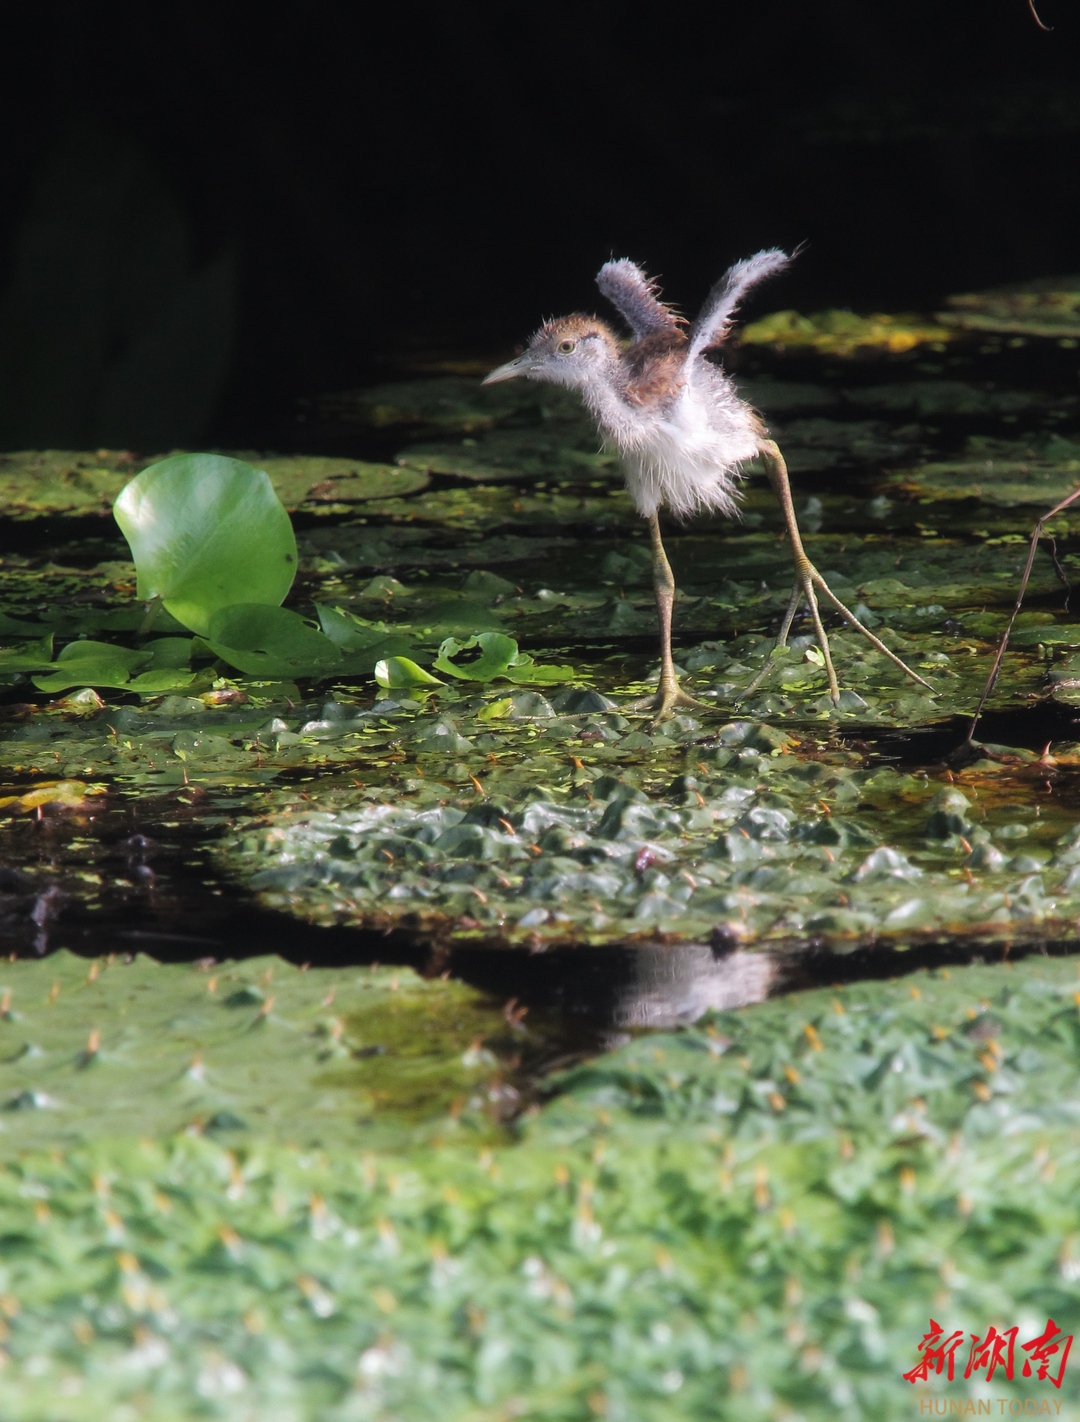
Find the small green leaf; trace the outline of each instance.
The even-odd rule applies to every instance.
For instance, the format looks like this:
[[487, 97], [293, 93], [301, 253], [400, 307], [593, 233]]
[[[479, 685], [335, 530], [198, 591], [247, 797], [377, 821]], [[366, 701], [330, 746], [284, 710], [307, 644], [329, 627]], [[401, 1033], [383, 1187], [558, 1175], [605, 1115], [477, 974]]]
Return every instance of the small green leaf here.
[[485, 722], [503, 719], [510, 715], [513, 710], [513, 699], [509, 697], [503, 697], [487, 705], [477, 713], [477, 720]]
[[292, 586], [298, 561], [292, 525], [266, 474], [238, 460], [216, 455], [188, 454], [171, 457], [145, 469], [121, 491], [114, 505], [114, 516], [130, 546], [138, 575], [137, 596], [145, 602], [160, 596], [167, 610], [190, 630], [207, 635], [214, 612], [242, 602], [279, 606]]
[[370, 674], [377, 663], [387, 658], [407, 655], [415, 649], [410, 638], [394, 632], [383, 622], [372, 623], [336, 608], [315, 604], [323, 632], [344, 653], [344, 660], [340, 669], [341, 674], [346, 676]]
[[575, 668], [569, 665], [537, 664], [529, 653], [520, 653], [505, 675], [516, 684], [553, 684], [573, 680], [577, 674]]
[[[499, 676], [505, 676], [511, 666], [519, 658], [518, 643], [512, 638], [499, 632], [482, 632], [461, 643], [451, 636], [442, 641], [434, 668], [461, 680], [488, 682]], [[481, 654], [472, 661], [457, 663], [452, 658], [478, 647]]]
[[373, 671], [378, 684], [387, 689], [396, 689], [425, 686], [440, 686], [444, 684], [410, 659], [403, 656], [392, 656], [378, 662]]
[[[570, 666], [538, 666], [530, 654], [519, 652], [516, 640], [498, 632], [480, 632], [462, 643], [450, 636], [442, 642], [434, 668], [462, 680], [486, 682], [503, 677], [517, 684], [548, 684], [572, 680], [577, 672]], [[480, 656], [464, 663], [453, 660], [461, 654], [475, 648], [480, 649]]]
[[180, 691], [189, 688], [196, 679], [197, 673], [175, 669], [161, 668], [157, 670], [151, 669], [131, 679], [125, 689], [132, 690], [144, 695], [153, 695], [161, 693]]
[[48, 629], [45, 625], [11, 617], [5, 613], [0, 612], [0, 636], [32, 637], [37, 638], [45, 635]]

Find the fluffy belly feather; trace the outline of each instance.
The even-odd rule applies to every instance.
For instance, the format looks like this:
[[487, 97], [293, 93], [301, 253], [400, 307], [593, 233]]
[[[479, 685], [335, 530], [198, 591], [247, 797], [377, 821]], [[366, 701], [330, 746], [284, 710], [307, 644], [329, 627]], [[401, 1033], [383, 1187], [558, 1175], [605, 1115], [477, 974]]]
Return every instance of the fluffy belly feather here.
[[736, 513], [740, 465], [755, 456], [759, 437], [753, 428], [734, 427], [721, 433], [715, 429], [687, 428], [688, 421], [665, 420], [640, 433], [632, 443], [617, 442], [622, 457], [628, 490], [639, 513], [648, 518], [662, 506], [679, 516], [688, 516], [700, 510], [714, 510], [731, 517]]

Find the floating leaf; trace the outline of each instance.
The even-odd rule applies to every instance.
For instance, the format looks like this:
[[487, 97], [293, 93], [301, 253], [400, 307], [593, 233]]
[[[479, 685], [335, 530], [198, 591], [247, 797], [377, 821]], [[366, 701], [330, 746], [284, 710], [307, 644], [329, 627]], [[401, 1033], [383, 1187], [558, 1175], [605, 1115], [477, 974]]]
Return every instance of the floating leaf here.
[[132, 670], [145, 664], [150, 659], [146, 651], [137, 651], [91, 640], [69, 643], [59, 654], [50, 673], [32, 677], [34, 684], [40, 690], [53, 693], [76, 687], [122, 688], [128, 684]]
[[[523, 683], [553, 683], [572, 679], [575, 673], [573, 668], [564, 666], [537, 666], [530, 655], [519, 652], [515, 639], [497, 632], [481, 632], [462, 642], [452, 637], [443, 640], [434, 665], [436, 669], [461, 680], [487, 682], [500, 677]], [[453, 660], [461, 654], [476, 648], [481, 651], [478, 657], [464, 662]]]
[[163, 668], [155, 670], [149, 670], [134, 677], [127, 683], [127, 689], [146, 695], [156, 695], [168, 692], [177, 692], [191, 688], [198, 678], [198, 673], [176, 669]]
[[575, 425], [550, 428], [502, 430], [457, 444], [432, 444], [411, 446], [398, 454], [398, 461], [407, 468], [487, 483], [524, 483], [542, 479], [583, 481], [621, 478], [618, 459], [614, 452], [597, 449], [600, 443], [593, 422], [580, 413]]
[[[462, 642], [452, 637], [446, 638], [441, 644], [434, 664], [435, 669], [462, 680], [486, 682], [507, 674], [509, 668], [519, 655], [517, 641], [499, 632], [485, 632], [473, 636]], [[479, 656], [467, 662], [456, 662], [452, 659], [477, 647], [481, 651]]]
[[303, 456], [274, 456], [263, 458], [254, 457], [258, 467], [266, 472], [278, 495], [287, 508], [309, 505], [364, 502], [371, 499], [408, 495], [425, 488], [429, 481], [426, 474], [416, 469], [338, 458]]
[[114, 507], [115, 517], [131, 548], [138, 575], [137, 596], [145, 602], [157, 597], [182, 624], [205, 636], [215, 611], [241, 602], [279, 606], [290, 589], [296, 572], [296, 544], [289, 518], [265, 473], [223, 455], [177, 455], [147, 468], [122, 491]]
[[216, 611], [211, 617], [206, 642], [215, 654], [247, 675], [269, 678], [324, 675], [341, 666], [342, 656], [338, 647], [321, 632], [311, 627], [299, 614], [283, 608], [258, 603], [234, 604]]
[[390, 383], [324, 397], [319, 406], [324, 418], [380, 429], [410, 426], [434, 431], [470, 433], [491, 428], [509, 418], [541, 418], [550, 414], [573, 417], [580, 413], [580, 403], [573, 393], [525, 381], [510, 382], [484, 387], [480, 378], [490, 367], [485, 365], [471, 378], [448, 376]]

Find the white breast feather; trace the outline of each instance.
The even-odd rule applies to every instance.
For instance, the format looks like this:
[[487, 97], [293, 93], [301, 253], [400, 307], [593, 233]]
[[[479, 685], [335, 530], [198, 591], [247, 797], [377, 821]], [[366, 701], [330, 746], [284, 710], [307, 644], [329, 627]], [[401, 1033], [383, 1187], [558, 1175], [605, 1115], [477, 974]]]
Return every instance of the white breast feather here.
[[732, 383], [713, 366], [699, 366], [669, 407], [647, 413], [637, 409], [630, 420], [611, 420], [609, 411], [599, 412], [606, 440], [618, 450], [623, 463], [628, 491], [640, 515], [650, 518], [661, 506], [684, 518], [702, 510], [714, 510], [728, 517], [736, 515], [740, 465], [756, 456], [759, 438], [752, 412], [738, 396]]

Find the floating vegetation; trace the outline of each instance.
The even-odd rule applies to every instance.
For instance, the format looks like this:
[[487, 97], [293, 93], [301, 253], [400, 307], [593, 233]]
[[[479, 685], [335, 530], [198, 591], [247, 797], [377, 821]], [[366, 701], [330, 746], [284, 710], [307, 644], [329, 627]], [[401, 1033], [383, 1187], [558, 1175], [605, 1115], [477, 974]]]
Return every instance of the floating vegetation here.
[[947, 299], [949, 311], [941, 313], [938, 318], [948, 326], [975, 331], [1073, 339], [1080, 336], [1080, 276], [1041, 279], [992, 289], [983, 292], [955, 295]]
[[959, 459], [929, 463], [897, 475], [897, 481], [918, 498], [937, 501], [969, 499], [1006, 506], [1033, 506], [1046, 510], [1080, 485], [1080, 443], [1056, 434], [1024, 440], [997, 439], [972, 436]]
[[306, 972], [267, 957], [220, 967], [158, 964], [145, 957], [87, 961], [62, 951], [41, 962], [6, 964], [0, 971], [0, 1047], [5, 1065], [0, 1098], [0, 1145], [8, 1155], [37, 1146], [70, 1145], [110, 1136], [202, 1134], [236, 1143], [252, 1138], [302, 1148], [352, 1143], [353, 1149], [399, 1149], [440, 1136], [484, 1143], [498, 1136], [500, 1100], [507, 1111], [518, 1099], [505, 1070], [497, 1053], [470, 1044], [507, 1035], [505, 1058], [515, 1046], [496, 1007], [465, 986], [390, 968]]
[[[491, 702], [479, 721], [419, 714], [409, 737], [394, 738], [416, 763], [399, 771], [392, 790], [329, 790], [311, 810], [286, 789], [261, 796], [259, 820], [223, 846], [225, 868], [258, 890], [264, 903], [320, 922], [408, 926], [422, 933], [530, 946], [639, 940], [692, 941], [716, 936], [730, 944], [827, 944], [832, 950], [948, 937], [983, 942], [1073, 938], [1080, 907], [1077, 837], [1071, 813], [1037, 803], [1051, 777], [1074, 775], [1072, 753], [1063, 764], [991, 750], [946, 780], [861, 764], [858, 754], [808, 742], [797, 748], [788, 734], [768, 725], [734, 721], [707, 738], [689, 716], [647, 736], [589, 692], [597, 707], [570, 720], [535, 692]], [[1037, 805], [1014, 803], [1020, 783]]]
[[[100, 450], [95, 453], [50, 450], [0, 454], [0, 503], [7, 518], [23, 520], [50, 515], [73, 517], [109, 514], [118, 495], [138, 471], [156, 461], [123, 451]], [[265, 457], [253, 454], [246, 456], [265, 471], [283, 503], [290, 509], [304, 508], [325, 514], [328, 505], [347, 505], [371, 499], [411, 493], [427, 485], [427, 477], [420, 471], [339, 458], [316, 458]]]
[[[838, 1390], [849, 1416], [896, 1416], [941, 1393], [906, 1383], [931, 1309], [951, 1328], [1002, 1317], [1040, 1332], [1047, 1317], [1070, 1319], [1078, 1304], [1075, 1252], [1077, 961], [1034, 958], [1015, 965], [922, 972], [903, 980], [804, 993], [637, 1041], [563, 1076], [515, 1143], [460, 1150], [452, 1111], [426, 1149], [358, 1151], [352, 1144], [291, 1148], [232, 1126], [139, 1141], [133, 1135], [13, 1157], [0, 1175], [6, 1414], [17, 1421], [56, 1413], [87, 1422], [136, 1406], [155, 1419], [196, 1413], [339, 1419], [588, 1416], [773, 1419], [782, 1408], [813, 1419], [836, 1416]], [[257, 963], [254, 979], [223, 965], [216, 994], [196, 972], [181, 1013], [251, 1023], [284, 970]], [[77, 1088], [85, 1095], [133, 1074], [108, 1049], [105, 1029]], [[383, 1038], [376, 1016], [296, 1046], [297, 1057]], [[331, 1021], [337, 1005], [319, 1010], [314, 970], [286, 990], [306, 994], [308, 1019]], [[1037, 1384], [998, 1373], [994, 1394], [1023, 1407]], [[6, 1113], [11, 1129], [61, 1114], [39, 1104]], [[177, 971], [111, 965], [100, 981], [158, 973], [175, 980]], [[383, 1059], [368, 1055], [347, 1065], [358, 1090]], [[0, 1032], [20, 1038], [18, 984]], [[946, 1394], [963, 1405], [983, 1384], [979, 1373]], [[285, 1033], [274, 1008], [248, 1040]], [[179, 1036], [205, 1028], [167, 1022], [161, 1059]], [[206, 1083], [166, 1089], [212, 1092], [214, 1052], [206, 1052]], [[1057, 1400], [1075, 1406], [1076, 1378], [1067, 1371]], [[34, 1020], [64, 1007], [68, 981], [52, 1004], [34, 1005]], [[46, 979], [37, 965], [14, 965], [41, 988]], [[72, 1034], [71, 1053], [86, 1056], [87, 1041]], [[403, 973], [399, 992], [424, 991]], [[81, 1068], [57, 1065], [66, 1082]], [[319, 1135], [318, 1116], [299, 1131]]]
[[580, 421], [580, 401], [568, 393], [525, 383], [512, 388], [482, 386], [478, 377], [487, 371], [477, 371], [476, 378], [468, 379], [452, 376], [390, 383], [325, 397], [318, 402], [318, 414], [322, 419], [352, 423], [378, 430], [410, 427], [444, 433], [471, 433], [489, 429], [508, 420], [534, 421], [555, 416]]
[[742, 344], [771, 346], [777, 348], [808, 348], [826, 355], [848, 356], [860, 350], [874, 349], [901, 354], [927, 342], [940, 345], [953, 339], [955, 333], [947, 327], [915, 314], [895, 315], [879, 313], [863, 317], [847, 310], [831, 310], [804, 316], [794, 310], [784, 310], [767, 316], [742, 328], [739, 338]]

